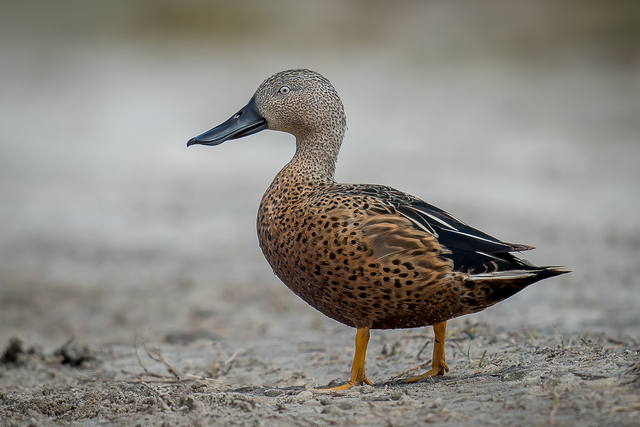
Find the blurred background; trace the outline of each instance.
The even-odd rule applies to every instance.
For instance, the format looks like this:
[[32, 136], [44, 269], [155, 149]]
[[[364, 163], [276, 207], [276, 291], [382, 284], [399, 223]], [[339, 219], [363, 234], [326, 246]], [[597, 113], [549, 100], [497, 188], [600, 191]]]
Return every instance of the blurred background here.
[[616, 334], [637, 334], [640, 322], [640, 3], [635, 1], [384, 1], [344, 0], [210, 1], [201, 0], [0, 1], [0, 347], [15, 333], [29, 343], [57, 346], [71, 337], [97, 345], [130, 342], [136, 332], [185, 340], [198, 338], [254, 341], [315, 335], [327, 341], [327, 332], [341, 331], [350, 347], [353, 332], [314, 311], [287, 290], [272, 273], [259, 251], [254, 220], [262, 192], [295, 151], [292, 136], [271, 131], [214, 147], [186, 147], [186, 140], [224, 121], [246, 103], [260, 83], [271, 74], [289, 68], [312, 68], [329, 78], [342, 96], [350, 126], [337, 168], [338, 181], [384, 183], [423, 198], [500, 239], [538, 246], [526, 257], [536, 264], [564, 265], [574, 273], [536, 284], [504, 303], [470, 318], [519, 330], [556, 327], [563, 331], [604, 331]]

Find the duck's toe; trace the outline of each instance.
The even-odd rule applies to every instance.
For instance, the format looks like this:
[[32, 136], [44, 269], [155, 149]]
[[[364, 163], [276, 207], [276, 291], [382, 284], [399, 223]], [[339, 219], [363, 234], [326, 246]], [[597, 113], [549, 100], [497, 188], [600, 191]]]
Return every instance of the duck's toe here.
[[363, 380], [361, 381], [350, 380], [350, 381], [346, 383], [339, 386], [333, 387], [322, 387], [318, 389], [320, 390], [331, 390], [338, 391], [347, 390], [355, 386], [360, 386], [365, 384], [373, 387], [373, 383], [365, 376]]
[[442, 359], [437, 365], [432, 367], [432, 369], [421, 375], [409, 378], [402, 381], [405, 383], [410, 383], [418, 381], [423, 379], [432, 378], [436, 376], [443, 375], [450, 370], [448, 366]]

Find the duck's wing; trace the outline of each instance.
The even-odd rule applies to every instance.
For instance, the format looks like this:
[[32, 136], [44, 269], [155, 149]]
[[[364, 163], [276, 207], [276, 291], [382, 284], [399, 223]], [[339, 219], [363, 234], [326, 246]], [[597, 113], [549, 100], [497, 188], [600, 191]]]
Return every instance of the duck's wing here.
[[357, 191], [371, 196], [375, 201], [370, 208], [372, 213], [403, 217], [411, 221], [414, 227], [434, 237], [443, 248], [443, 252], [441, 256], [450, 259], [453, 263], [453, 270], [475, 275], [492, 273], [493, 274], [511, 272], [537, 271], [547, 268], [533, 265], [527, 261], [515, 256], [510, 252], [532, 250], [533, 246], [504, 242], [470, 226], [443, 210], [415, 197], [386, 186], [358, 186]]
[[469, 226], [446, 212], [423, 201], [417, 201], [410, 204], [397, 207], [397, 212], [411, 220], [413, 224], [419, 227], [429, 227], [436, 236], [441, 245], [449, 249], [450, 253], [443, 255], [453, 261], [455, 270], [473, 274], [490, 273], [515, 270], [537, 270], [541, 268], [532, 265], [525, 260], [518, 258], [509, 252], [535, 249], [531, 246], [504, 242], [481, 231]]

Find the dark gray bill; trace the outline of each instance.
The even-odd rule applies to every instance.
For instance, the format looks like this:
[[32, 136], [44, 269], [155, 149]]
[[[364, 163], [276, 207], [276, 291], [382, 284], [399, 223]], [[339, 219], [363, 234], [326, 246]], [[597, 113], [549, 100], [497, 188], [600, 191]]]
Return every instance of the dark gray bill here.
[[198, 144], [214, 146], [222, 143], [228, 140], [236, 139], [256, 133], [268, 127], [267, 121], [260, 114], [253, 98], [245, 106], [225, 122], [206, 132], [189, 140], [187, 146]]

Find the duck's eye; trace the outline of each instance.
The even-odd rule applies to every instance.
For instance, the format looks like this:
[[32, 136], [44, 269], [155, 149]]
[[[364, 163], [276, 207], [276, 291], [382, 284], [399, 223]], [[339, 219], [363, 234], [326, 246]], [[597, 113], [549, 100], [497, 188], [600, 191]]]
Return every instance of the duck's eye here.
[[290, 92], [290, 88], [288, 86], [284, 86], [279, 89], [279, 93], [284, 94], [288, 94]]

